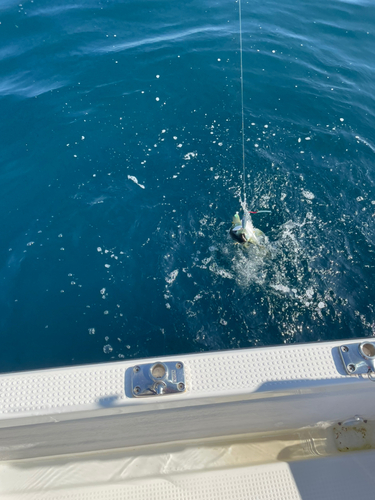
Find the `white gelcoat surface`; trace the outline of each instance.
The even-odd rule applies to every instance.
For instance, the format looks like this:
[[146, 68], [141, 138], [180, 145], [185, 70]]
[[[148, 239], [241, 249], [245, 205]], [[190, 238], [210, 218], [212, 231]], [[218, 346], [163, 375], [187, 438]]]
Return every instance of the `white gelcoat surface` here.
[[[288, 389], [294, 381], [296, 386], [301, 387], [308, 383], [314, 385], [348, 379], [344, 371], [337, 349], [341, 343], [330, 342], [322, 344], [306, 344], [278, 347], [250, 349], [171, 357], [163, 358], [167, 360], [180, 360], [185, 364], [187, 393], [164, 397], [162, 403], [174, 401], [180, 402], [203, 397], [229, 397], [238, 394]], [[16, 418], [28, 415], [49, 415], [57, 413], [122, 406], [137, 406], [156, 403], [153, 399], [135, 399], [126, 394], [125, 373], [136, 364], [141, 364], [142, 360], [113, 363], [0, 375], [0, 419]], [[149, 358], [143, 362], [153, 362]]]
[[[375, 385], [366, 378], [345, 375], [337, 347], [345, 342], [333, 342], [202, 354], [163, 359], [184, 362], [187, 392], [170, 396], [142, 399], [130, 397], [130, 374], [133, 366], [143, 360], [5, 375], [0, 377], [1, 396], [0, 444], [0, 498], [5, 499], [135, 499], [250, 499], [352, 499], [357, 495], [371, 497], [374, 485], [371, 463], [374, 458], [374, 450], [344, 453], [348, 445], [356, 449], [374, 448]], [[359, 414], [367, 421], [366, 440], [361, 441], [361, 429], [352, 428], [347, 431], [337, 422], [353, 418]], [[340, 438], [340, 447], [334, 440]]]
[[[375, 484], [373, 473], [374, 451], [370, 451], [289, 463], [281, 462], [254, 466], [227, 468], [220, 470], [205, 470], [189, 473], [154, 474], [151, 467], [149, 476], [129, 479], [126, 474], [126, 464], [123, 468], [109, 470], [114, 464], [106, 462], [103, 456], [89, 462], [90, 467], [84, 472], [73, 459], [63, 472], [55, 468], [53, 462], [49, 468], [34, 466], [30, 464], [12, 464], [0, 469], [0, 493], [3, 500], [59, 499], [80, 500], [116, 500], [120, 499], [143, 500], [196, 500], [200, 499], [241, 500], [351, 500], [355, 498], [372, 498]], [[146, 462], [145, 469], [150, 465]]]
[[157, 398], [131, 398], [130, 381], [134, 361], [4, 375], [0, 377], [2, 411], [0, 421], [0, 459], [6, 460], [85, 452], [134, 446], [140, 446], [184, 440], [213, 438], [223, 436], [293, 429], [351, 418], [355, 414], [364, 414], [370, 419], [375, 414], [372, 401], [375, 394], [375, 384], [366, 379], [346, 375], [341, 362], [337, 343], [309, 344], [200, 354], [164, 359], [184, 362], [186, 374], [186, 392]]

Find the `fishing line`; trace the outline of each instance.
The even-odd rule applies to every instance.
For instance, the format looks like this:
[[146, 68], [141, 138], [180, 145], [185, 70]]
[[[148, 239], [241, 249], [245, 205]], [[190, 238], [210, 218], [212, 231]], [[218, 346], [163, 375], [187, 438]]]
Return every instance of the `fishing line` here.
[[243, 58], [242, 53], [243, 55], [242, 40], [242, 31], [241, 0], [238, 0], [239, 6], [239, 22], [240, 44], [240, 77], [241, 97], [242, 119], [242, 146], [243, 166], [243, 170], [242, 174], [243, 180], [243, 189], [244, 207], [246, 207], [246, 178], [245, 155], [245, 140], [244, 117], [244, 95], [243, 72]]
[[268, 210], [263, 210], [249, 211], [247, 207], [246, 194], [246, 175], [245, 152], [245, 130], [244, 107], [244, 89], [243, 66], [243, 55], [242, 32], [242, 13], [241, 0], [238, 0], [239, 8], [239, 24], [240, 46], [240, 78], [241, 100], [242, 133], [242, 167], [243, 189], [243, 202], [240, 197], [240, 201], [244, 214], [241, 220], [237, 211], [232, 220], [232, 227], [229, 232], [233, 239], [240, 243], [250, 243], [260, 245], [262, 238], [265, 242], [265, 237], [262, 231], [253, 227], [250, 214], [269, 213], [271, 212]]

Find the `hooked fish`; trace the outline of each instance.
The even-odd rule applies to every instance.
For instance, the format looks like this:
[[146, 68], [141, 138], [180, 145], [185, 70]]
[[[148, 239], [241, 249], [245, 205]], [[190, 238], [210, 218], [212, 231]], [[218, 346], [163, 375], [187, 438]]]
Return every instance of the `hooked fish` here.
[[245, 211], [241, 221], [238, 212], [234, 215], [232, 222], [232, 227], [230, 230], [230, 234], [233, 239], [239, 243], [243, 244], [248, 243], [248, 244], [261, 245], [264, 243], [266, 237], [262, 231], [258, 229], [253, 227], [250, 215], [248, 211]]

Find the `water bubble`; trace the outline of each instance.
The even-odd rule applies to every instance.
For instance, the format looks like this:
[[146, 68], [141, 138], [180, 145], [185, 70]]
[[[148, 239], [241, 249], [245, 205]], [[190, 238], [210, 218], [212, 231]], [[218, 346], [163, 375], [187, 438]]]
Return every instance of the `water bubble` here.
[[103, 352], [107, 354], [112, 352], [113, 350], [112, 346], [109, 344], [105, 345], [103, 348]]
[[308, 298], [312, 298], [314, 294], [314, 290], [311, 288], [310, 288], [306, 290], [306, 295]]

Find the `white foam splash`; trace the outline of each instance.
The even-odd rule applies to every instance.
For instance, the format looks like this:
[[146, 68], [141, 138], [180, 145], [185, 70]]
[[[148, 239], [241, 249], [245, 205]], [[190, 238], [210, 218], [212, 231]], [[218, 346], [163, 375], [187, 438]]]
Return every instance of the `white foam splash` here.
[[302, 190], [302, 195], [306, 198], [310, 200], [311, 200], [315, 198], [315, 195], [311, 192], [306, 190]]
[[145, 186], [139, 183], [137, 178], [134, 176], [128, 175], [128, 179], [132, 180], [133, 182], [143, 189], [145, 189]]
[[185, 161], [186, 160], [189, 160], [196, 157], [197, 155], [197, 153], [195, 152], [190, 152], [188, 153], [184, 156]]
[[172, 284], [178, 276], [179, 270], [177, 269], [173, 271], [165, 278], [165, 280], [168, 284]]
[[281, 284], [271, 285], [273, 284], [269, 285], [276, 290], [280, 291], [284, 293], [290, 293], [290, 288], [287, 286]]
[[355, 136], [356, 139], [361, 142], [367, 146], [375, 153], [375, 147], [373, 146], [368, 142], [364, 139], [357, 135], [358, 136]]
[[312, 289], [311, 287], [307, 289], [305, 293], [308, 298], [311, 299], [313, 297], [314, 293], [313, 287]]

